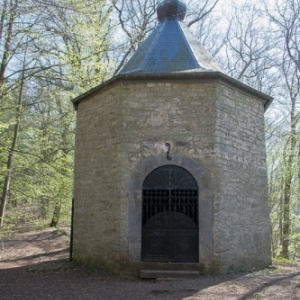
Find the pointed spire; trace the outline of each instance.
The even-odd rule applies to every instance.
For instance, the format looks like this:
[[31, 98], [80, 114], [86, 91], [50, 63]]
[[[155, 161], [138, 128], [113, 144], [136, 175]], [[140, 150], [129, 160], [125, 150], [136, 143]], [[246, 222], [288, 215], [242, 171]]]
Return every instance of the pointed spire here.
[[165, 0], [161, 2], [160, 2], [157, 8], [157, 13], [159, 22], [163, 22], [167, 19], [177, 19], [181, 21], [184, 19], [186, 12], [186, 4], [180, 1], [176, 0]]

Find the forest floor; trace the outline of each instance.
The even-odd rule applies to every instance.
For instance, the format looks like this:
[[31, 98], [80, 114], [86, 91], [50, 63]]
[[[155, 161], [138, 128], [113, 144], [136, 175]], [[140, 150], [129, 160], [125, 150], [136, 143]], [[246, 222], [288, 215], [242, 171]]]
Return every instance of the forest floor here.
[[138, 278], [122, 277], [112, 275], [91, 267], [79, 266], [69, 263], [68, 259], [69, 255], [68, 234], [51, 229], [13, 234], [9, 236], [0, 233], [0, 296], [1, 300], [11, 299], [34, 300], [48, 299], [63, 300], [94, 300], [99, 299], [112, 300], [116, 299], [125, 300], [163, 299], [168, 300], [193, 300], [204, 299], [219, 300], [236, 299], [240, 300], [253, 299], [284, 299], [288, 300], [295, 299], [300, 299], [300, 267], [292, 265], [276, 265], [269, 269], [249, 274], [236, 274], [217, 276], [201, 276], [195, 279], [159, 280], [143, 280]]

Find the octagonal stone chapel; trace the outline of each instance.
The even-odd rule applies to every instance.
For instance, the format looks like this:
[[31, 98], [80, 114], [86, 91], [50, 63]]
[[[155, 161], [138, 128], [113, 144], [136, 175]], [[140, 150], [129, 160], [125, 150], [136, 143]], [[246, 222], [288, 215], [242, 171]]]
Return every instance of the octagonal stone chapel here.
[[264, 113], [272, 98], [226, 75], [216, 61], [199, 43], [184, 24], [186, 5], [179, 0], [164, 0], [158, 5], [157, 12], [159, 22], [157, 26], [116, 76], [73, 100], [77, 115], [75, 154], [74, 196], [72, 236], [72, 259], [78, 262], [92, 264], [114, 272], [122, 272], [147, 276], [151, 271], [191, 271], [199, 273], [226, 273], [261, 269], [271, 264], [269, 212], [264, 127]]

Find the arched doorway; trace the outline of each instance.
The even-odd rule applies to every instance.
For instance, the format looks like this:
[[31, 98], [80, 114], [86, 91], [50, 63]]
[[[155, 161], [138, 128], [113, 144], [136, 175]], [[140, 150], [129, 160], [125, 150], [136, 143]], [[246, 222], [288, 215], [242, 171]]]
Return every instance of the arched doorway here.
[[142, 205], [142, 261], [149, 262], [198, 262], [199, 258], [199, 237], [198, 204], [198, 186], [196, 181], [192, 175], [184, 168], [173, 165], [166, 165], [157, 168], [150, 173], [143, 182]]

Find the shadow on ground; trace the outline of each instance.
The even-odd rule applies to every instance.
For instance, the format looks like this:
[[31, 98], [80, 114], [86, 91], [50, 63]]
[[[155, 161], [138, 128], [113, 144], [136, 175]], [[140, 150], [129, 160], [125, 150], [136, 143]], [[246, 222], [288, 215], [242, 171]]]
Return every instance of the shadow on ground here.
[[145, 280], [122, 276], [115, 276], [95, 268], [84, 266], [77, 266], [69, 262], [68, 257], [69, 253], [68, 244], [64, 235], [58, 235], [56, 231], [47, 230], [39, 232], [23, 234], [12, 240], [4, 242], [4, 252], [0, 256], [0, 280], [1, 300], [10, 299], [38, 300], [42, 299], [73, 300], [113, 299], [132, 300], [156, 299], [189, 300], [203, 299], [220, 300], [235, 299], [239, 300], [256, 299], [300, 299], [300, 268], [296, 266], [280, 266], [262, 271], [249, 274], [237, 274], [218, 276], [202, 276], [196, 279], [174, 280]]

